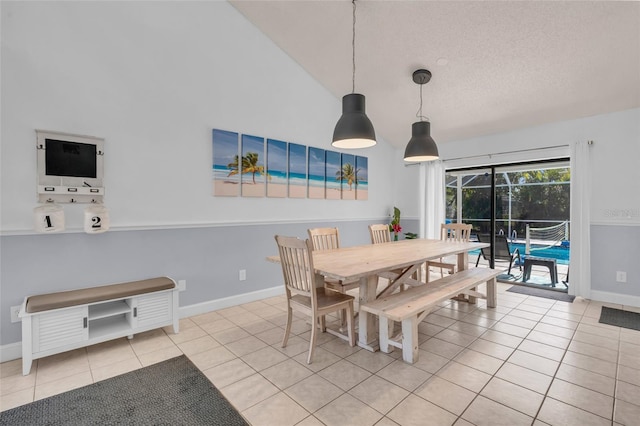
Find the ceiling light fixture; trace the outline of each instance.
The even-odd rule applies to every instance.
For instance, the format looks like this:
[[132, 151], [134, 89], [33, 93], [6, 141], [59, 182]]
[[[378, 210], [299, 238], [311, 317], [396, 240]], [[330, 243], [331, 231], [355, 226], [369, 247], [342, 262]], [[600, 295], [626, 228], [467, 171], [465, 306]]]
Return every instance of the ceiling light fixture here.
[[338, 148], [353, 149], [370, 147], [376, 145], [375, 131], [371, 122], [365, 112], [365, 96], [361, 94], [355, 93], [355, 43], [356, 5], [355, 0], [352, 0], [353, 8], [352, 49], [352, 93], [344, 96], [342, 99], [342, 114], [335, 127], [333, 137], [332, 146]]
[[407, 162], [422, 162], [435, 160], [439, 158], [438, 149], [436, 143], [430, 135], [430, 123], [427, 118], [422, 115], [422, 89], [423, 85], [430, 81], [432, 75], [431, 72], [425, 69], [419, 69], [413, 72], [413, 81], [420, 86], [420, 107], [416, 115], [420, 121], [412, 123], [412, 136], [405, 150], [404, 159]]

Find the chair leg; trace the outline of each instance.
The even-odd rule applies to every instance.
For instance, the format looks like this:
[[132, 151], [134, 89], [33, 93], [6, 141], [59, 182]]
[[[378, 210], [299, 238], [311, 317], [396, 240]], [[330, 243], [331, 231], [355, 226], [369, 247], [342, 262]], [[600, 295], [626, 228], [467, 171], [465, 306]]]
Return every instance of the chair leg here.
[[292, 316], [292, 308], [289, 306], [287, 310], [287, 320], [285, 330], [284, 339], [283, 337], [282, 348], [286, 347], [288, 340], [291, 328]]
[[314, 318], [311, 333], [309, 351], [308, 355], [307, 364], [311, 364], [314, 351], [316, 342], [316, 338], [318, 329], [318, 321], [323, 322], [324, 318], [324, 316], [320, 317], [318, 317]]
[[347, 322], [348, 331], [349, 343], [351, 347], [355, 346], [355, 340], [354, 317], [354, 307], [353, 302], [350, 302], [346, 310]]

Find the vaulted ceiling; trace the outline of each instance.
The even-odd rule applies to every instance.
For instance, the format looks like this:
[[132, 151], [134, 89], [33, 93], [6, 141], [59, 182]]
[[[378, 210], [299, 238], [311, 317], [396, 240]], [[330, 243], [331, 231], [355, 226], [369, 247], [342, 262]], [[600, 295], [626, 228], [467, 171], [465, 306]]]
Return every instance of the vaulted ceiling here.
[[[379, 136], [398, 148], [404, 147], [408, 141], [420, 102], [420, 88], [411, 80], [413, 70], [427, 67], [434, 76], [423, 88], [423, 114], [431, 120], [431, 134], [438, 143], [500, 132], [552, 122], [640, 107], [640, 3], [609, 1], [398, 1], [358, 0], [356, 4], [355, 91], [366, 95], [367, 113]], [[338, 98], [352, 92], [352, 1], [241, 1], [230, 3], [311, 75]]]

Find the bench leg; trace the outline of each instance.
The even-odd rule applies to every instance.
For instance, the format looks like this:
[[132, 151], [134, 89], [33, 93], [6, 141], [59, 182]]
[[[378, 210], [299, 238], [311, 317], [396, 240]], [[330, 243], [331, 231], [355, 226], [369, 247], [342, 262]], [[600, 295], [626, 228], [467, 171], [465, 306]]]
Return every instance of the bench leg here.
[[26, 376], [30, 374], [30, 372], [32, 364], [32, 359], [30, 354], [24, 355], [23, 353], [22, 366], [22, 372], [23, 376]]
[[495, 308], [497, 305], [497, 282], [495, 277], [486, 282], [486, 286], [487, 308]]
[[389, 321], [385, 316], [379, 316], [379, 341], [380, 351], [385, 353], [389, 353], [394, 349], [390, 347], [389, 342], [390, 335], [389, 330], [389, 324], [393, 324], [393, 321]]
[[409, 318], [402, 321], [402, 355], [405, 362], [412, 364], [418, 361], [419, 354], [418, 345], [418, 329], [417, 316]]

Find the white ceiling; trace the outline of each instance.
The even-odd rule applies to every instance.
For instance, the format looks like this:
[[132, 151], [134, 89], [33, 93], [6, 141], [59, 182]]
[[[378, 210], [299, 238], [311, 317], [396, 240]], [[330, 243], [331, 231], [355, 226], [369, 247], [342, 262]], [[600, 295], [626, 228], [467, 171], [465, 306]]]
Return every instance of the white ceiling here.
[[[428, 68], [433, 74], [432, 81], [423, 87], [423, 112], [431, 121], [431, 134], [438, 143], [494, 133], [551, 122], [640, 107], [640, 2], [592, 1], [390, 1], [358, 0], [356, 15], [356, 66], [355, 91], [366, 95], [367, 113], [379, 136], [399, 148], [405, 146], [411, 135], [411, 123], [416, 121], [420, 89], [412, 80], [411, 75], [417, 68]], [[339, 98], [352, 91], [352, 5], [350, 1], [242, 1], [230, 3], [332, 93]]]

